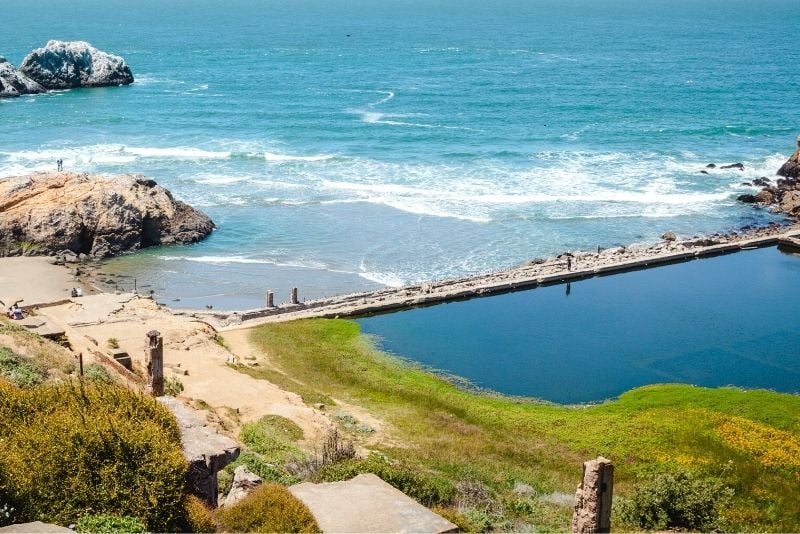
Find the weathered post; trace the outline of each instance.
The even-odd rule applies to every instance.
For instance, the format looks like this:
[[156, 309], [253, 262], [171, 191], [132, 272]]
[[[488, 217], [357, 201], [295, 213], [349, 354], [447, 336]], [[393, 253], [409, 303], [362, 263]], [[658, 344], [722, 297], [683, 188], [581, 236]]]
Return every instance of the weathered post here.
[[294, 286], [291, 290], [291, 294], [290, 303], [293, 304], [297, 304], [299, 303], [298, 298], [298, 288]]
[[601, 456], [595, 459], [583, 463], [583, 481], [579, 484], [576, 494], [576, 502], [573, 516], [572, 527], [572, 533], [610, 533], [610, 519], [613, 489], [613, 465], [610, 460]]
[[266, 296], [267, 307], [270, 308], [274, 307], [274, 295], [273, 291], [269, 290], [268, 289]]
[[163, 359], [163, 339], [160, 333], [156, 329], [146, 333], [148, 340], [146, 349], [145, 360], [148, 373], [146, 391], [150, 394], [156, 397], [163, 396], [164, 392]]

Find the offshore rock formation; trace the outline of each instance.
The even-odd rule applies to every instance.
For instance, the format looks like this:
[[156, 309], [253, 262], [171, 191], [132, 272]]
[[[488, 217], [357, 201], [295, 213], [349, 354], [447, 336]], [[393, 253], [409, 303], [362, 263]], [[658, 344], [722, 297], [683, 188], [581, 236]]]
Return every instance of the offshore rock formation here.
[[74, 41], [70, 42], [50, 40], [44, 48], [35, 49], [24, 58], [20, 66], [21, 72], [47, 89], [67, 89], [81, 87], [94, 87], [124, 85], [132, 83], [134, 79], [130, 69], [123, 58], [101, 51], [82, 41]]
[[34, 94], [46, 91], [43, 87], [20, 72], [4, 57], [0, 55], [0, 98], [5, 97], [16, 97], [26, 94]]
[[0, 256], [60, 254], [65, 251], [101, 258], [154, 245], [191, 243], [203, 239], [213, 230], [214, 224], [206, 215], [186, 204], [173, 198], [171, 193], [151, 180], [139, 175], [124, 175], [112, 177], [70, 173], [40, 173], [32, 175], [8, 178], [0, 182]]
[[25, 57], [18, 70], [0, 55], [0, 98], [42, 93], [48, 90], [125, 85], [132, 83], [134, 79], [130, 69], [123, 58], [101, 51], [82, 41], [74, 41], [70, 42], [50, 40], [45, 47], [34, 50]]

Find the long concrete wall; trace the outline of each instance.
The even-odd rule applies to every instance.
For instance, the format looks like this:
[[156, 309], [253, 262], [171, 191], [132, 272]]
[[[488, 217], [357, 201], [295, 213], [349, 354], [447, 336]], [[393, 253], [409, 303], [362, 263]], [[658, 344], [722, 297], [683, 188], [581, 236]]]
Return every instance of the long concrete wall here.
[[600, 251], [567, 253], [545, 260], [535, 260], [519, 266], [481, 275], [331, 297], [297, 304], [288, 304], [238, 312], [200, 312], [192, 310], [174, 311], [195, 316], [211, 323], [220, 331], [253, 326], [264, 323], [316, 317], [326, 318], [359, 316], [438, 303], [465, 299], [607, 275], [735, 252], [742, 250], [776, 245], [780, 239], [800, 237], [800, 227], [796, 226], [788, 229], [775, 227], [759, 228], [744, 234], [734, 234], [683, 241], [667, 241], [649, 246], [617, 247]]

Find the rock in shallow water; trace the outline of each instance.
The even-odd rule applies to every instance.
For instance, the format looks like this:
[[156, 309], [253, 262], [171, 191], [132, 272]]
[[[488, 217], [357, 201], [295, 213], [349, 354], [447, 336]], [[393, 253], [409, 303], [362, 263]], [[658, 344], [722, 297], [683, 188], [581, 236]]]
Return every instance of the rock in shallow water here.
[[124, 85], [132, 83], [134, 79], [130, 69], [123, 58], [98, 50], [85, 41], [62, 41], [50, 40], [45, 47], [33, 50], [23, 60], [19, 70], [46, 89], [67, 89], [81, 87], [94, 87]]
[[214, 229], [214, 223], [203, 213], [180, 201], [174, 200], [170, 192], [142, 176], [128, 175], [110, 177], [68, 173], [41, 173], [28, 176], [7, 178], [0, 182], [0, 255], [29, 254], [49, 254], [64, 250], [100, 257], [107, 257], [153, 245], [192, 243], [204, 238]]

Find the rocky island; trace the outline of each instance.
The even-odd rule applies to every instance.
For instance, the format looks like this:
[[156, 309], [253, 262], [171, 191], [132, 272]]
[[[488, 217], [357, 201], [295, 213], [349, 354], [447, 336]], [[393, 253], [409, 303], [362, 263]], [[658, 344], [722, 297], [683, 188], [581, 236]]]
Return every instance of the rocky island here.
[[152, 180], [140, 175], [102, 176], [73, 173], [41, 173], [9, 178], [0, 181], [0, 256], [63, 254], [68, 253], [102, 258], [155, 245], [194, 243], [206, 237], [214, 228], [214, 223], [203, 213], [180, 201], [174, 199], [170, 192]]
[[83, 87], [96, 87], [126, 85], [131, 84], [134, 80], [131, 70], [123, 58], [102, 51], [83, 41], [64, 41], [50, 40], [45, 47], [33, 50], [23, 60], [18, 70], [0, 55], [0, 97], [15, 97], [27, 94], [37, 94], [52, 90], [59, 90]]

